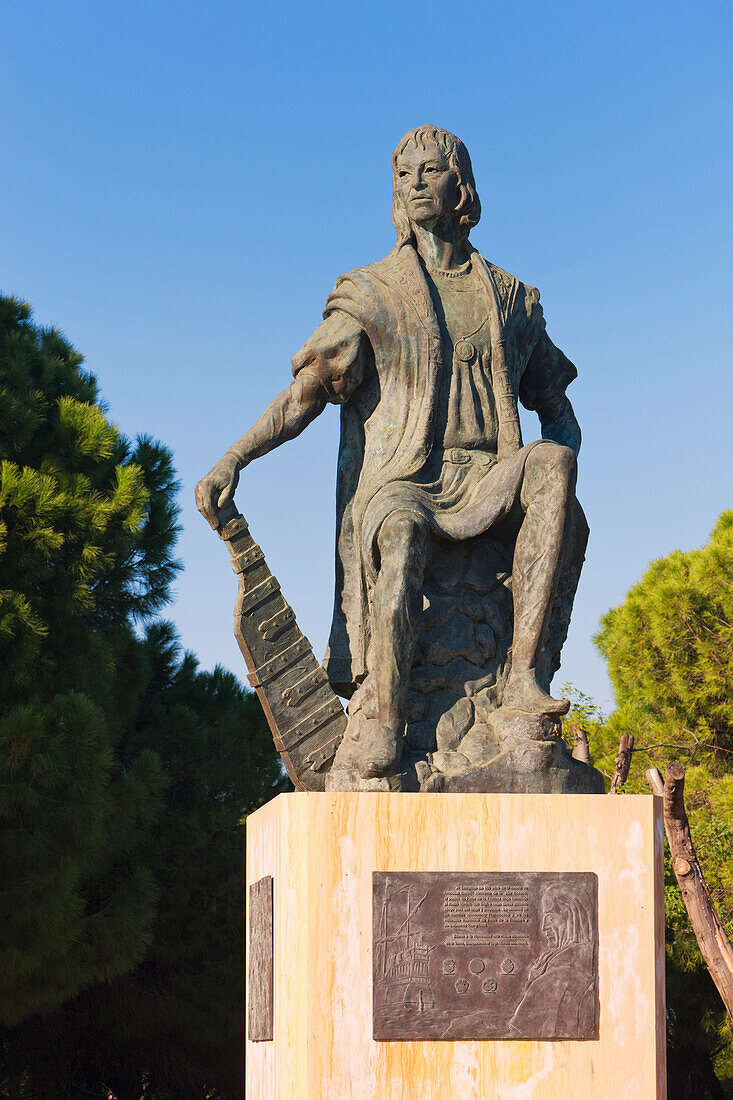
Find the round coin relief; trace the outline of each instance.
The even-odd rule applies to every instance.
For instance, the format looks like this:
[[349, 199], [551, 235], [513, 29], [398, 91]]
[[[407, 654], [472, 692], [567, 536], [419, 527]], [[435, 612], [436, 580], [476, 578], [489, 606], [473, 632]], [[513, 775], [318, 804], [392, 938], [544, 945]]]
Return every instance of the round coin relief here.
[[454, 347], [454, 353], [457, 359], [466, 363], [472, 359], [476, 351], [475, 347], [472, 342], [463, 338], [457, 341]]
[[457, 993], [462, 995], [468, 992], [469, 986], [469, 982], [465, 979], [458, 979], [455, 983], [455, 988]]
[[515, 967], [514, 961], [510, 958], [506, 958], [501, 965], [501, 970], [502, 974], [508, 975], [514, 971]]
[[490, 994], [496, 992], [497, 988], [497, 983], [494, 979], [486, 978], [482, 983], [482, 992], [485, 994]]
[[472, 974], [477, 975], [483, 972], [485, 968], [485, 964], [483, 960], [479, 958], [475, 958], [470, 961], [469, 966], [469, 970]]

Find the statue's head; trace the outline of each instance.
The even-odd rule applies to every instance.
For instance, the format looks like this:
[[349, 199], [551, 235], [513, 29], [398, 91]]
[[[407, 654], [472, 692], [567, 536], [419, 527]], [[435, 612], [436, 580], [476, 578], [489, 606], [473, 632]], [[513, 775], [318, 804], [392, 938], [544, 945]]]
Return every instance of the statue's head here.
[[424, 224], [429, 227], [440, 221], [454, 221], [459, 243], [465, 243], [470, 230], [480, 220], [481, 206], [476, 189], [470, 157], [464, 144], [454, 134], [433, 125], [424, 125], [409, 131], [400, 141], [393, 152], [393, 222], [397, 231], [399, 246], [413, 240], [413, 224]]
[[574, 943], [591, 943], [593, 938], [593, 926], [590, 901], [587, 897], [569, 895], [562, 885], [550, 885], [544, 892], [541, 905], [542, 920], [541, 929], [546, 935], [551, 946], [561, 948]]

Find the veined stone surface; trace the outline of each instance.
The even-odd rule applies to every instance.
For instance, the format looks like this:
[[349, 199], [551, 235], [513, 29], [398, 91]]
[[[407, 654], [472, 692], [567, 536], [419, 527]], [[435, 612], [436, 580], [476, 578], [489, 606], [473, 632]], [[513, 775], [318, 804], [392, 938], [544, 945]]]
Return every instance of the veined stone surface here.
[[[516, 1100], [591, 1100], [662, 1100], [665, 1096], [665, 1055], [663, 837], [660, 800], [650, 795], [617, 797], [457, 794], [434, 798], [403, 793], [296, 793], [279, 797], [249, 817], [247, 824], [247, 882], [272, 874], [274, 891], [275, 996], [273, 1042], [247, 1043], [247, 1100]], [[539, 874], [597, 876], [597, 1037], [589, 1039], [464, 1038], [432, 1040], [373, 1039], [374, 873], [398, 877], [406, 873], [454, 876]], [[457, 949], [454, 981], [476, 983], [494, 962], [493, 951]], [[499, 978], [511, 986], [512, 977], [500, 970], [511, 951], [495, 959]], [[574, 940], [588, 938], [581, 919], [576, 917]]]

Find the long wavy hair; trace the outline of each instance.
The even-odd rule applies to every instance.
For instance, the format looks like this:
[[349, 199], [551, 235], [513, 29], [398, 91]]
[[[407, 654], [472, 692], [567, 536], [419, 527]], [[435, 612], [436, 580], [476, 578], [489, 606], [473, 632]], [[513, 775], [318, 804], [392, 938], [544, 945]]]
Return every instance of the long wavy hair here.
[[413, 229], [398, 190], [397, 160], [409, 145], [425, 149], [428, 143], [434, 143], [443, 154], [449, 166], [455, 170], [458, 176], [459, 200], [455, 212], [459, 219], [459, 244], [465, 244], [471, 228], [479, 222], [481, 214], [481, 203], [477, 192], [469, 153], [462, 141], [450, 132], [430, 124], [425, 124], [406, 133], [396, 147], [392, 155], [393, 177], [393, 201], [392, 218], [397, 234], [397, 249], [413, 241]]
[[564, 887], [559, 885], [550, 885], [545, 891], [541, 903], [543, 916], [552, 909], [560, 918], [559, 926], [554, 929], [558, 941], [555, 947], [563, 948], [571, 944], [583, 944], [593, 942], [593, 925], [590, 900], [583, 892], [576, 896], [568, 896]]

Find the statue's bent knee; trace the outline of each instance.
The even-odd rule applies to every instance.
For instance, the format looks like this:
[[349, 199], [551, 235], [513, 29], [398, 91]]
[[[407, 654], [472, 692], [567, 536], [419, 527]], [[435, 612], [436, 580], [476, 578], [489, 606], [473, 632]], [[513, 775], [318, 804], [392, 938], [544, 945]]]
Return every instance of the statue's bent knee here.
[[549, 441], [543, 441], [533, 449], [528, 459], [529, 472], [533, 472], [546, 477], [553, 474], [560, 474], [569, 482], [574, 481], [577, 470], [577, 458], [575, 452], [569, 447]]
[[416, 543], [424, 543], [427, 538], [427, 523], [415, 514], [409, 513], [394, 512], [387, 516], [381, 525], [378, 537], [378, 544], [382, 552], [386, 546], [399, 545], [412, 545]]

